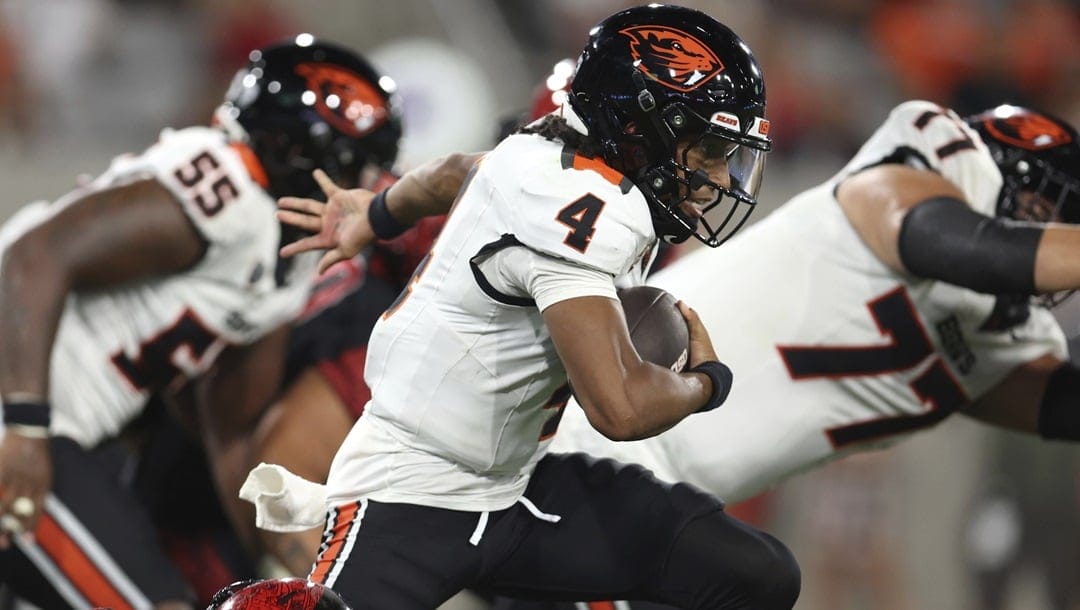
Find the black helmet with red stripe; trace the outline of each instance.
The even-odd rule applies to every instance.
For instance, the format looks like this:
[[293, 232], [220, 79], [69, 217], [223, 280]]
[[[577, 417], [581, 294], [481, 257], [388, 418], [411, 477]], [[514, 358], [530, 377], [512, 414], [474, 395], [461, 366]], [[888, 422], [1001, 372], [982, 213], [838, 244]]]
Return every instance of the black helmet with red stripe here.
[[[738, 229], [755, 206], [767, 152], [771, 147], [768, 121], [764, 118], [766, 97], [763, 74], [749, 47], [729, 28], [700, 11], [677, 6], [653, 4], [631, 8], [612, 15], [593, 28], [574, 75], [568, 102], [600, 145], [606, 163], [630, 178], [650, 202], [658, 235], [675, 244], [693, 236], [709, 246], [719, 245]], [[695, 145], [726, 157], [730, 175], [730, 185], [718, 185], [703, 171], [694, 171], [687, 162], [686, 151]], [[690, 218], [679, 209], [690, 193], [707, 186], [717, 193], [700, 220]]]
[[269, 181], [269, 192], [278, 197], [286, 195], [320, 197], [321, 192], [311, 175], [314, 169], [321, 168], [338, 184], [348, 188], [359, 185], [361, 172], [370, 167], [388, 169], [395, 161], [402, 129], [394, 82], [351, 50], [302, 34], [289, 41], [252, 51], [248, 65], [238, 71], [214, 119], [230, 133], [250, 146], [261, 163]]
[[348, 606], [337, 593], [323, 585], [299, 578], [284, 578], [278, 579], [240, 581], [224, 587], [215, 594], [206, 610], [350, 610]]

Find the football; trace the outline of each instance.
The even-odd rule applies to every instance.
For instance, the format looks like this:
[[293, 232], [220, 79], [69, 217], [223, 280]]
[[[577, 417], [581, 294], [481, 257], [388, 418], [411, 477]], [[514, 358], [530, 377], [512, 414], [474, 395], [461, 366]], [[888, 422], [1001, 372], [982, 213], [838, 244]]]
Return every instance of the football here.
[[678, 372], [684, 369], [688, 361], [689, 331], [686, 322], [676, 304], [677, 300], [673, 295], [659, 288], [648, 286], [638, 286], [619, 290], [618, 295], [621, 302], [632, 342], [642, 359]]

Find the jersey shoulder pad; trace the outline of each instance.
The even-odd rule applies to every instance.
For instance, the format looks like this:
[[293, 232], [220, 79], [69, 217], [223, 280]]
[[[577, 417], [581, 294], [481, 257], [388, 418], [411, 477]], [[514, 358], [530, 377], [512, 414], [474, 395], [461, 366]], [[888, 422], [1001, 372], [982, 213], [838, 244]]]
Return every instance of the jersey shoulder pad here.
[[507, 140], [484, 164], [493, 173], [496, 192], [505, 199], [509, 231], [523, 244], [542, 253], [561, 258], [617, 276], [625, 274], [649, 252], [655, 239], [649, 208], [642, 194], [625, 177], [600, 162], [582, 157], [559, 144], [534, 136], [514, 137]]
[[278, 231], [274, 201], [255, 180], [261, 169], [250, 163], [240, 145], [230, 145], [221, 131], [211, 128], [191, 127], [181, 130], [165, 130], [158, 141], [132, 162], [132, 170], [150, 173], [173, 194], [200, 233], [211, 243], [227, 243], [245, 240], [255, 232]]
[[852, 172], [885, 161], [899, 162], [937, 172], [955, 184], [964, 194], [967, 201], [975, 210], [993, 216], [1002, 182], [1001, 174], [980, 137], [953, 111], [931, 102], [915, 100], [902, 103], [895, 107], [884, 122], [862, 148], [845, 170]]

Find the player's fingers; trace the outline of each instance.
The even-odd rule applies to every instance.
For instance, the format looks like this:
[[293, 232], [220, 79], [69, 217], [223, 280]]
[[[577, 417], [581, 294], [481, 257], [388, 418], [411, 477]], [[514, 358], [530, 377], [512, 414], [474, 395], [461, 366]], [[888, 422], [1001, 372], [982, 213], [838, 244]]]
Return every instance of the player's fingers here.
[[300, 228], [311, 233], [318, 233], [322, 227], [322, 217], [286, 210], [278, 210], [276, 214], [279, 221], [286, 224]]
[[321, 215], [325, 206], [324, 202], [309, 198], [286, 196], [278, 199], [277, 204], [279, 209], [288, 209], [315, 215]]
[[324, 193], [329, 197], [333, 196], [337, 192], [342, 189], [336, 185], [324, 171], [320, 169], [316, 169], [313, 173], [314, 178]]
[[279, 254], [283, 257], [287, 258], [303, 252], [328, 248], [330, 244], [326, 243], [323, 237], [318, 235], [305, 237], [284, 246], [279, 250]]
[[700, 325], [701, 323], [697, 312], [683, 301], [679, 300], [677, 303], [678, 308], [686, 321], [691, 328], [695, 325]]
[[329, 250], [320, 260], [318, 264], [318, 272], [322, 273], [330, 267], [346, 258], [340, 250], [335, 248], [336, 249]]

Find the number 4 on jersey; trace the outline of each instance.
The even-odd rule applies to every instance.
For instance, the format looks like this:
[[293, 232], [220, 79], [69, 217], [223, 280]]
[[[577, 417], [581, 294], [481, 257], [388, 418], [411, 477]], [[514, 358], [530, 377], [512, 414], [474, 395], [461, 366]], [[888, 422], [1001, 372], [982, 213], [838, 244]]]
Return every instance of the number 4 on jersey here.
[[581, 253], [585, 252], [595, 232], [595, 225], [606, 203], [590, 193], [586, 195], [568, 205], [559, 211], [555, 219], [567, 227], [571, 230], [563, 242]]

